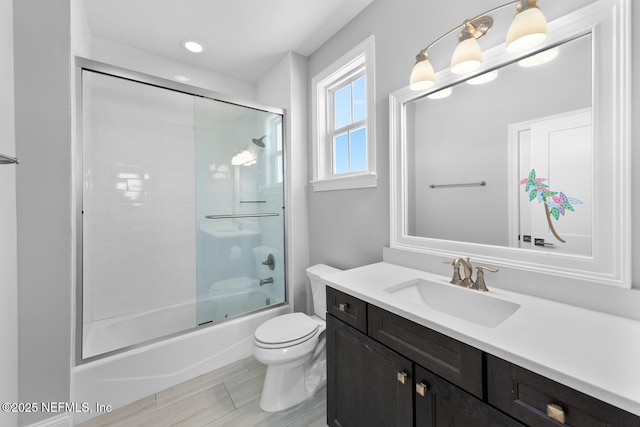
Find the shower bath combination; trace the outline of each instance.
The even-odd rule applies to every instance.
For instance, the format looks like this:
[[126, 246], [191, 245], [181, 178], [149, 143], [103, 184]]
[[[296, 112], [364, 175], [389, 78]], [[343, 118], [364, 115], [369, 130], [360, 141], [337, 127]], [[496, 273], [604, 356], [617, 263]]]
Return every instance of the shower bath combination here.
[[[243, 105], [220, 101], [220, 95], [186, 86], [177, 91], [174, 83], [136, 81], [136, 74], [122, 78], [122, 69], [112, 73], [109, 66], [79, 59], [82, 88], [82, 173], [78, 187], [83, 189], [81, 222], [82, 280], [79, 296], [80, 343], [77, 360], [86, 360], [192, 330], [202, 325], [218, 324], [232, 318], [280, 306], [286, 301], [285, 279], [283, 154], [276, 149], [283, 146], [283, 111], [272, 107]], [[236, 151], [236, 147], [249, 140], [258, 148]]]

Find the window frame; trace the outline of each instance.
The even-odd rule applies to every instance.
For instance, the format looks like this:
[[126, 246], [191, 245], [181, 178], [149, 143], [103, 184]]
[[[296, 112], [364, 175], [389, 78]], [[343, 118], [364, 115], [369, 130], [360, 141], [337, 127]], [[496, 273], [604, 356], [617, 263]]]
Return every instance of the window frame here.
[[[374, 36], [372, 35], [317, 75], [312, 80], [312, 140], [313, 176], [311, 182], [313, 191], [326, 191], [357, 188], [377, 187], [375, 137], [375, 68], [374, 55], [375, 49]], [[366, 169], [337, 174], [334, 173], [334, 148], [333, 137], [362, 127], [366, 128]], [[366, 104], [366, 119], [334, 129], [333, 96], [336, 91], [357, 80], [362, 76], [366, 76], [365, 82]]]

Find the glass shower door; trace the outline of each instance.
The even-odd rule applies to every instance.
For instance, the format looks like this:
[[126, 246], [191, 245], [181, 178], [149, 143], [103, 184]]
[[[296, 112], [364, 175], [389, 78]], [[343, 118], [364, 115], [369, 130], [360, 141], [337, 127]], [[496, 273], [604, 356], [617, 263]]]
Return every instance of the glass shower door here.
[[79, 275], [81, 282], [78, 294], [80, 347], [79, 358], [87, 359], [194, 329], [198, 326], [263, 309], [285, 302], [285, 279], [283, 153], [283, 119], [277, 108], [269, 112], [176, 90], [138, 81], [133, 78], [109, 75], [101, 64], [98, 71], [83, 69], [80, 74], [82, 86], [81, 108], [82, 140], [80, 154], [82, 167], [77, 179], [82, 195], [77, 214], [80, 220], [79, 245], [82, 251]]
[[202, 325], [285, 302], [284, 194], [283, 163], [283, 115], [203, 98], [196, 98], [194, 107], [195, 119], [195, 214], [197, 254], [196, 260], [197, 324]]

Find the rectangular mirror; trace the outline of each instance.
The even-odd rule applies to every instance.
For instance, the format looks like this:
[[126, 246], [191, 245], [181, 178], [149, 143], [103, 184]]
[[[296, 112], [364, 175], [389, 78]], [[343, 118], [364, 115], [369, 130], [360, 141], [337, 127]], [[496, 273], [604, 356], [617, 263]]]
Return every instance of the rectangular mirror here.
[[[537, 66], [523, 67], [518, 61], [480, 76], [494, 79], [483, 84], [472, 79], [408, 103], [406, 112], [407, 144], [414, 152], [407, 164], [407, 181], [415, 184], [409, 199], [413, 198], [414, 208], [407, 211], [406, 235], [493, 245], [534, 248], [533, 243], [523, 242], [523, 236], [544, 240], [562, 252], [590, 255], [592, 251], [591, 227], [592, 208], [592, 154], [591, 115], [592, 99], [591, 38], [590, 34], [544, 51], [538, 55], [557, 55], [553, 60]], [[572, 238], [563, 238], [565, 245], [548, 232], [546, 211], [536, 197], [531, 201], [521, 182], [532, 170], [536, 171], [536, 185], [546, 184], [555, 194], [547, 197], [549, 203], [560, 196], [556, 189], [584, 203], [571, 214], [568, 208], [551, 223], [560, 231], [571, 230]], [[551, 119], [557, 120], [551, 136], [545, 135], [542, 126], [548, 126]], [[576, 125], [574, 114], [584, 115], [581, 125]], [[501, 99], [511, 99], [515, 102], [495, 102]], [[442, 99], [437, 96], [443, 92], [450, 94]]]
[[[628, 72], [627, 68], [629, 35], [626, 26], [628, 1], [601, 0], [550, 22], [548, 40], [534, 51], [519, 55], [508, 54], [501, 45], [484, 52], [484, 68], [470, 76], [453, 75], [447, 70], [438, 73], [436, 86], [427, 91], [415, 92], [405, 88], [390, 95], [392, 174], [392, 203], [391, 246], [446, 256], [468, 255], [498, 265], [550, 273], [629, 287], [629, 167]], [[553, 59], [538, 65], [531, 64], [544, 57]]]

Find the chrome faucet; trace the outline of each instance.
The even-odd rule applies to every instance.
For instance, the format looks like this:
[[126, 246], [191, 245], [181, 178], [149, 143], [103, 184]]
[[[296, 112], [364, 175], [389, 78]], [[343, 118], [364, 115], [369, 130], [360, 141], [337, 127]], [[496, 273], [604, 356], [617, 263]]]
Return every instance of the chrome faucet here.
[[[473, 272], [473, 268], [469, 257], [466, 258], [458, 257], [453, 260], [443, 260], [444, 263], [453, 265], [454, 272], [450, 283], [476, 290], [484, 291], [488, 291], [484, 277], [484, 271], [495, 272], [499, 270], [481, 266], [477, 266], [477, 279], [474, 281], [472, 277]], [[461, 277], [460, 272], [460, 265], [462, 265], [464, 269], [464, 278]]]
[[260, 279], [259, 284], [259, 286], [264, 286], [262, 285], [274, 283], [274, 281], [272, 277], [268, 277], [270, 278]]

